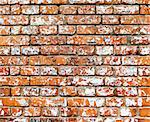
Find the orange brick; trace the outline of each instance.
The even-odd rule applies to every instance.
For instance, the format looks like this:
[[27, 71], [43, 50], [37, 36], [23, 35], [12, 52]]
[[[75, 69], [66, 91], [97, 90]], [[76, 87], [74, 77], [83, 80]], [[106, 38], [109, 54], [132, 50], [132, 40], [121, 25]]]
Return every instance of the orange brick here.
[[138, 93], [139, 91], [139, 96], [150, 96], [150, 88], [141, 88], [140, 86]]
[[150, 6], [142, 5], [140, 7], [140, 14], [150, 14]]
[[11, 88], [11, 95], [14, 96], [20, 96], [21, 94], [21, 88], [19, 87], [15, 87]]
[[149, 117], [150, 115], [150, 108], [140, 108], [139, 112], [140, 116], [145, 117]]
[[138, 80], [140, 86], [150, 86], [150, 78], [146, 77], [139, 77]]

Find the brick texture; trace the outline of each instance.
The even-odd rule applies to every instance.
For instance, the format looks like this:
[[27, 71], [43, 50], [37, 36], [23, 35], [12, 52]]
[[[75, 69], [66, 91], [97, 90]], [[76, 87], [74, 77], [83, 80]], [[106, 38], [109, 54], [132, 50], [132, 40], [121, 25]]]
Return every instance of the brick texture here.
[[0, 122], [150, 122], [150, 0], [0, 0]]

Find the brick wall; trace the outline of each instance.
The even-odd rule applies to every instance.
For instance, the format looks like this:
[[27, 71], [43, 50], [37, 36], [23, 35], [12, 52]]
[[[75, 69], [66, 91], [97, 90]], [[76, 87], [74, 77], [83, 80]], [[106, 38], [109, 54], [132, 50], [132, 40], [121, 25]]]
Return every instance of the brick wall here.
[[150, 34], [150, 0], [0, 0], [0, 122], [150, 122]]

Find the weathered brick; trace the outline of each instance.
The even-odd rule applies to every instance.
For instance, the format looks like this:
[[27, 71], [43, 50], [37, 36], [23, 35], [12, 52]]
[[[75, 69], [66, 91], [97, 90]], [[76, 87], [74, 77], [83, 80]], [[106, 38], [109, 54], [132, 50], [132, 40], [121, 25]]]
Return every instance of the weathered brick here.
[[113, 46], [96, 46], [96, 54], [99, 55], [109, 55], [113, 54]]
[[65, 117], [69, 117], [74, 116], [74, 117], [78, 115], [78, 108], [70, 107], [64, 107], [66, 108], [61, 108], [61, 116]]
[[0, 90], [0, 96], [9, 96], [10, 94], [10, 88], [5, 88], [1, 87]]
[[31, 5], [23, 5], [22, 7], [21, 5], [22, 14], [39, 14], [39, 6]]
[[150, 42], [150, 37], [148, 36], [132, 36], [130, 42], [131, 40], [131, 44], [149, 44]]
[[96, 26], [92, 25], [85, 25], [87, 26], [83, 25], [78, 25], [77, 28], [77, 34], [95, 34], [97, 30]]
[[115, 56], [107, 56], [103, 57], [103, 59], [104, 62], [103, 63], [107, 65], [120, 65], [121, 63], [121, 57]]
[[53, 15], [40, 15], [42, 16], [37, 15], [33, 15], [31, 16], [30, 17], [30, 25], [57, 25], [64, 24], [64, 17], [63, 16]]
[[77, 8], [79, 8], [75, 5], [73, 6], [71, 5], [61, 5], [59, 8], [60, 13], [63, 14], [76, 14], [77, 12]]
[[105, 76], [109, 76], [113, 75], [113, 68], [109, 66], [104, 66], [100, 67], [96, 67], [96, 75], [104, 76], [107, 75]]
[[93, 117], [97, 116], [97, 113], [98, 115], [97, 109], [93, 108], [80, 108], [79, 111], [79, 115], [82, 116], [89, 117]]
[[43, 96], [57, 96], [58, 94], [58, 89], [54, 87], [44, 87], [40, 88], [40, 95]]
[[0, 14], [10, 14], [10, 7], [11, 6], [7, 5], [2, 6], [1, 4], [0, 9]]
[[41, 5], [40, 8], [40, 13], [43, 14], [58, 14], [58, 6], [54, 5], [48, 5], [44, 6], [46, 5]]
[[39, 29], [40, 34], [46, 35], [53, 34], [57, 34], [58, 33], [57, 30], [57, 26], [40, 26]]
[[[103, 15], [102, 18], [102, 24], [119, 24], [119, 16], [117, 15]], [[122, 22], [122, 24], [123, 24], [123, 23]]]
[[71, 34], [71, 35], [75, 33], [76, 31], [76, 27], [71, 25], [60, 25], [59, 28], [59, 34]]
[[114, 26], [114, 33], [117, 34], [140, 34], [140, 27], [136, 25], [121, 25], [119, 26]]
[[95, 6], [93, 5], [85, 5], [83, 6], [79, 6], [78, 9], [78, 14], [95, 14]]
[[2, 16], [1, 14], [0, 18], [1, 22], [0, 20], [0, 25], [27, 25], [29, 21], [28, 16], [24, 15], [4, 15]]
[[103, 106], [105, 102], [104, 98], [99, 98], [101, 97], [97, 98], [83, 98], [79, 97], [81, 98], [68, 98], [68, 106], [73, 107], [73, 106], [76, 107], [85, 107], [83, 106], [88, 107], [96, 107], [94, 106], [98, 107]]
[[43, 75], [57, 75], [57, 68], [48, 66], [41, 66], [40, 68], [39, 66], [40, 72], [41, 70], [40, 74]]
[[116, 90], [112, 87], [108, 88], [109, 87], [98, 87], [97, 86], [96, 91], [97, 96], [113, 96], [114, 94], [114, 90]]
[[23, 75], [39, 75], [40, 71], [39, 73], [39, 67], [29, 66], [23, 66], [25, 67], [21, 67], [21, 71], [20, 74]]
[[68, 0], [49, 0], [51, 1], [45, 0], [47, 1], [43, 0], [32, 0], [31, 3], [38, 4], [67, 4], [68, 2]]
[[21, 36], [0, 36], [0, 41], [1, 39], [0, 45], [3, 46], [16, 45], [29, 45], [29, 36], [23, 36], [19, 35]]
[[87, 77], [83, 76], [85, 77], [74, 77], [72, 81], [73, 86], [74, 85], [81, 86], [87, 86], [91, 84], [93, 86], [99, 86], [104, 85], [104, 78], [100, 77]]
[[131, 66], [121, 66], [123, 67], [119, 66], [118, 67], [114, 67], [114, 71], [116, 76], [137, 76], [137, 67]]
[[133, 5], [115, 5], [117, 6], [113, 6], [114, 11], [112, 12], [115, 14], [138, 14], [139, 12], [139, 6], [135, 5], [131, 6]]
[[11, 88], [11, 95], [14, 96], [20, 96], [21, 94], [21, 88], [19, 87], [15, 87]]
[[0, 116], [9, 116], [10, 114], [10, 109], [6, 107], [2, 107], [4, 108], [0, 108]]
[[18, 107], [17, 108], [15, 107], [16, 108], [11, 108], [12, 116], [18, 117], [22, 115], [23, 111], [22, 108]]
[[121, 116], [128, 116], [126, 117], [131, 116], [136, 116], [136, 110], [137, 112], [136, 108], [127, 108], [123, 107], [125, 108], [121, 108], [120, 112], [121, 110]]
[[8, 2], [8, 4], [29, 4], [30, 2], [30, 0], [22, 1], [24, 0], [7, 0]]
[[21, 6], [16, 4], [15, 5], [11, 5], [11, 14], [16, 14], [17, 15], [21, 14]]
[[90, 88], [84, 87], [78, 87], [78, 95], [81, 96], [95, 96], [95, 88], [93, 87], [88, 87]]
[[120, 20], [122, 25], [123, 24], [149, 24], [150, 22], [150, 16], [148, 15], [142, 16], [144, 15], [131, 15], [133, 16], [129, 15], [128, 16], [126, 15], [122, 16], [121, 16]]
[[41, 109], [38, 107], [27, 107], [29, 108], [24, 108], [24, 116], [40, 116]]
[[113, 7], [109, 5], [98, 5], [100, 6], [96, 6], [96, 13], [99, 14], [112, 14], [113, 12]]
[[62, 87], [59, 89], [61, 97], [62, 96], [76, 96], [77, 94], [77, 89], [74, 87], [69, 87], [71, 86], [67, 87]]
[[118, 114], [118, 108], [111, 108], [103, 107], [99, 109], [100, 115], [103, 116], [117, 116]]
[[53, 117], [57, 117], [59, 114], [59, 109], [56, 107], [44, 107], [42, 110], [42, 115], [46, 117], [50, 117], [48, 116]]
[[118, 87], [118, 89], [117, 87], [115, 91], [117, 96], [137, 96], [138, 95], [137, 88], [135, 87]]
[[97, 29], [96, 34], [112, 34], [113, 32], [113, 30], [112, 26], [106, 25], [97, 25], [96, 27]]
[[46, 97], [48, 98], [43, 97], [45, 98], [41, 97], [33, 97], [29, 100], [31, 100], [30, 105], [33, 106], [40, 106], [38, 107], [43, 106], [66, 106], [66, 98], [59, 97], [51, 98], [53, 97], [50, 98]]
[[132, 55], [137, 54], [137, 49], [138, 51], [137, 46], [114, 46], [114, 53], [117, 55]]
[[111, 98], [106, 98], [106, 106], [108, 106], [119, 107], [124, 105], [124, 99], [123, 98], [119, 98], [115, 97], [117, 98], [113, 98], [109, 97]]
[[101, 17], [98, 15], [71, 15], [73, 16], [69, 15], [66, 17], [66, 20], [69, 25], [70, 24], [100, 24], [101, 20]]
[[147, 67], [139, 67], [138, 70], [138, 74], [141, 76], [149, 76], [150, 74], [150, 67], [149, 66]]

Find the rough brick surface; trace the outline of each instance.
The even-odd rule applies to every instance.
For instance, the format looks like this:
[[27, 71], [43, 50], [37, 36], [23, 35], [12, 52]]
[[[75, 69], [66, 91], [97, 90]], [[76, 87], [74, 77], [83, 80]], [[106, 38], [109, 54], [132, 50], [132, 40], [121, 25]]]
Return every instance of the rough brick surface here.
[[150, 122], [150, 0], [0, 0], [0, 122]]

